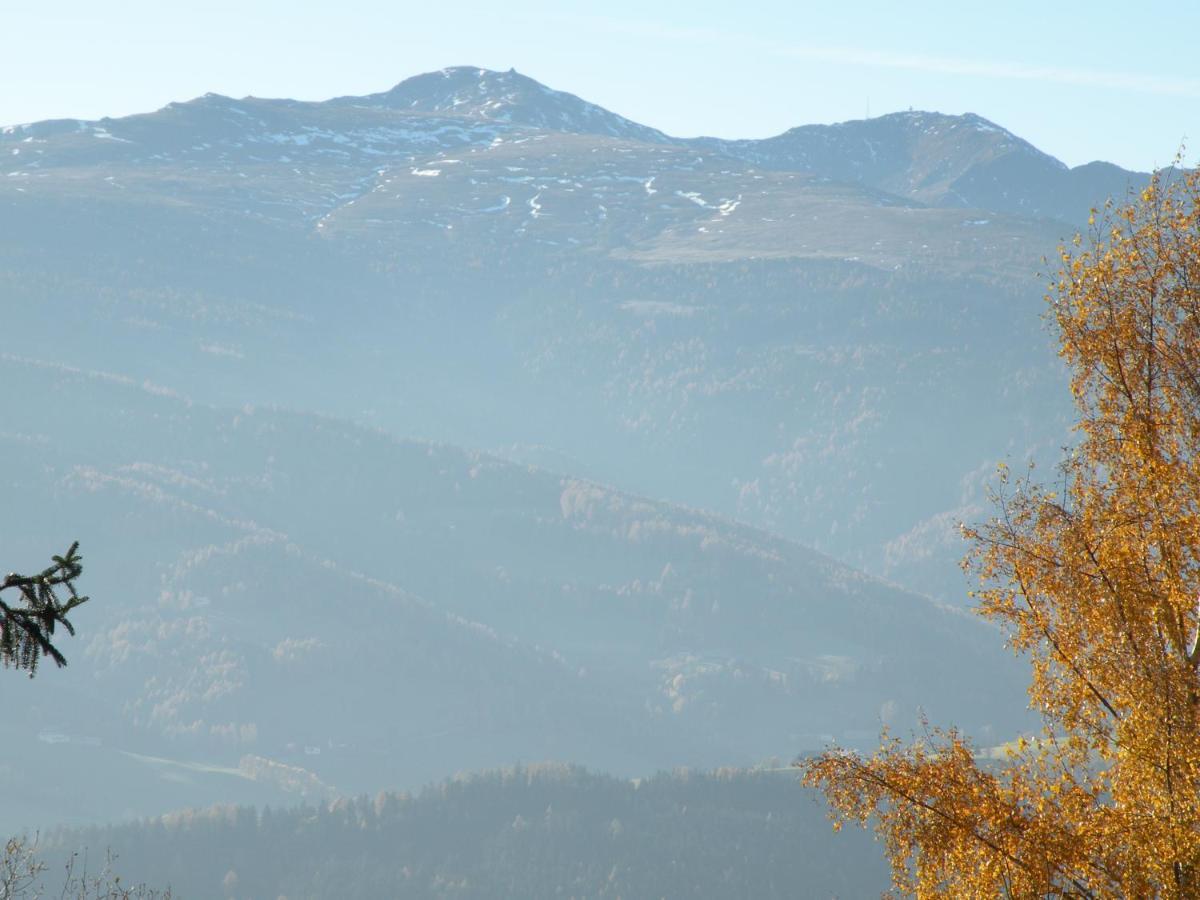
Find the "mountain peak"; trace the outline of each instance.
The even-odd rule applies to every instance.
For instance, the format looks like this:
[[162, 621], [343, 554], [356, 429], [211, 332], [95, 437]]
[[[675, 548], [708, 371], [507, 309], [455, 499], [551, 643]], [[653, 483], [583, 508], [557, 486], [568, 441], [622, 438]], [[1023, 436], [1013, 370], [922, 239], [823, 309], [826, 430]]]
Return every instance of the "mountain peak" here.
[[992, 121], [973, 113], [958, 115], [911, 109], [870, 118], [825, 125], [803, 125], [762, 141], [719, 141], [707, 138], [701, 143], [766, 168], [814, 172], [834, 180], [864, 184], [914, 201], [937, 206], [966, 207], [974, 206], [1029, 215], [1061, 215], [1060, 207], [1049, 198], [1060, 193], [1061, 181], [1069, 173], [1065, 165]]
[[555, 90], [512, 69], [504, 72], [469, 66], [456, 66], [411, 77], [385, 92], [360, 98], [342, 98], [342, 102], [361, 103], [412, 112], [462, 116], [562, 132], [602, 135], [661, 144], [669, 140], [662, 132], [634, 122], [569, 93]]
[[932, 111], [910, 109], [869, 119], [847, 122], [831, 128], [853, 128], [884, 130], [889, 128], [909, 133], [911, 140], [934, 138], [954, 134], [960, 144], [967, 135], [976, 147], [989, 144], [996, 148], [1045, 155], [1031, 144], [994, 122], [975, 113], [951, 114]]
[[952, 114], [935, 111], [910, 109], [863, 119], [850, 120], [830, 125], [809, 124], [796, 127], [770, 140], [779, 141], [800, 138], [828, 143], [845, 141], [880, 140], [903, 145], [915, 151], [936, 149], [970, 153], [1012, 151], [1046, 156], [1032, 145], [1001, 126], [975, 113]]

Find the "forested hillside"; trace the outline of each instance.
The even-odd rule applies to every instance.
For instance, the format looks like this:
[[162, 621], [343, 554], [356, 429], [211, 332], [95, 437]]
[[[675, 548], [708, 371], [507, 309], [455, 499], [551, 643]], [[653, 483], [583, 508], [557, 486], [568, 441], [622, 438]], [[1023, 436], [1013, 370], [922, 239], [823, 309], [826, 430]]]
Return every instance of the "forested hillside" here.
[[118, 869], [171, 888], [183, 900], [212, 897], [269, 900], [416, 898], [717, 898], [859, 898], [877, 895], [887, 884], [886, 867], [870, 836], [854, 829], [834, 835], [815, 796], [799, 788], [790, 772], [734, 772], [661, 775], [631, 782], [558, 766], [531, 766], [457, 778], [412, 795], [382, 794], [299, 808], [259, 810], [232, 806], [187, 812], [122, 826], [56, 832], [43, 837], [44, 856], [54, 864], [70, 853], [112, 848], [118, 856]]
[[20, 429], [0, 434], [0, 504], [20, 511], [23, 530], [5, 542], [10, 553], [32, 558], [38, 537], [68, 522], [88, 539], [88, 590], [98, 598], [76, 614], [83, 646], [3, 721], [10, 802], [0, 817], [9, 827], [152, 813], [162, 808], [218, 802], [280, 802], [428, 783], [452, 771], [494, 767], [523, 759], [561, 758], [630, 777], [677, 765], [744, 765], [818, 748], [832, 737], [856, 746], [873, 743], [882, 722], [909, 729], [924, 713], [1000, 738], [1027, 722], [1015, 664], [991, 631], [969, 617], [854, 571], [801, 545], [714, 515], [632, 495], [589, 481], [459, 448], [404, 439], [328, 417], [265, 408], [217, 409], [117, 376], [9, 359], [0, 359], [0, 381], [14, 390], [5, 407]]

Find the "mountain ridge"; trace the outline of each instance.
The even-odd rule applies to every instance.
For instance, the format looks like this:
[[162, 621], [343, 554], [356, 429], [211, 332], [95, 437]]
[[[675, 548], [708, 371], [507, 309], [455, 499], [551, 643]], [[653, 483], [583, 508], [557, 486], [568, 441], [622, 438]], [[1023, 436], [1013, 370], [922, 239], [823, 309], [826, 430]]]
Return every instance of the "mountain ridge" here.
[[[59, 165], [99, 159], [162, 161], [170, 152], [188, 158], [266, 159], [272, 150], [286, 150], [275, 157], [288, 161], [314, 157], [371, 164], [390, 164], [435, 150], [487, 147], [502, 139], [524, 141], [539, 134], [565, 134], [710, 153], [769, 170], [798, 172], [865, 186], [935, 207], [977, 208], [1081, 223], [1101, 199], [1144, 184], [1147, 175], [1102, 162], [1071, 168], [995, 123], [974, 113], [956, 115], [911, 110], [840, 123], [799, 125], [764, 139], [677, 138], [516, 72], [458, 66], [408, 77], [384, 92], [314, 101], [206, 95], [149, 113], [90, 121], [63, 119], [0, 128], [0, 144], [14, 172], [46, 166], [45, 149], [37, 142], [67, 142]], [[82, 135], [90, 136], [90, 152], [78, 145]]]

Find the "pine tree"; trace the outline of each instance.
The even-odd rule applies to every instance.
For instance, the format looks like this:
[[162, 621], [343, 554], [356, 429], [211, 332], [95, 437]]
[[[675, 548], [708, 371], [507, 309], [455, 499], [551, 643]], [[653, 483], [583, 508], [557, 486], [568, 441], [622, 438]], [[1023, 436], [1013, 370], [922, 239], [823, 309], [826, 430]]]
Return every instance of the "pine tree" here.
[[[66, 666], [66, 659], [52, 641], [57, 627], [61, 626], [73, 637], [75, 630], [66, 615], [89, 599], [77, 593], [75, 583], [82, 572], [81, 558], [78, 553], [78, 542], [74, 542], [64, 556], [53, 556], [51, 565], [36, 575], [8, 574], [0, 584], [0, 593], [14, 590], [20, 599], [12, 605], [0, 597], [0, 661], [4, 667], [27, 671], [32, 678], [42, 657], [50, 657], [59, 667]], [[59, 598], [64, 591], [67, 597]]]

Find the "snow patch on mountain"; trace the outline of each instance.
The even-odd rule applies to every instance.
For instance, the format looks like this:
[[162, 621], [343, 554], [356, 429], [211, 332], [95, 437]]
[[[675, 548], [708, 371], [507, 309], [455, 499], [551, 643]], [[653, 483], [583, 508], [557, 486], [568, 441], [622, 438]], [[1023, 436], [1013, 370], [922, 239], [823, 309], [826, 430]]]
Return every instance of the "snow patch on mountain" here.
[[652, 143], [671, 143], [670, 139], [660, 131], [639, 124], [566, 92], [554, 90], [513, 70], [502, 72], [472, 67], [454, 67], [413, 77], [401, 82], [389, 91], [362, 98], [340, 98], [338, 102], [353, 102], [419, 113], [456, 115], [559, 132], [600, 135]]

